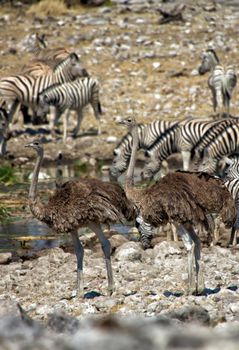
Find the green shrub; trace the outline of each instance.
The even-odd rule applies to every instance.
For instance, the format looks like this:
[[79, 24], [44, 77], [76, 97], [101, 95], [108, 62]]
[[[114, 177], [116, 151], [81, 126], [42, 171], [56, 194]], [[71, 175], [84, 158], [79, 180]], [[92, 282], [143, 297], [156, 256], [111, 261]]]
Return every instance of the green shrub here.
[[18, 181], [18, 176], [17, 176], [14, 168], [10, 166], [0, 166], [0, 183], [3, 183], [8, 185], [17, 183]]

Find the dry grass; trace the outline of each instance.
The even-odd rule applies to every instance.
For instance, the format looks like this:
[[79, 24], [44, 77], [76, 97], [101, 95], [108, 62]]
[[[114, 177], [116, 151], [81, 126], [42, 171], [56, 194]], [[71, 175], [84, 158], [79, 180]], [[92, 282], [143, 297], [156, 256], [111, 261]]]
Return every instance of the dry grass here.
[[31, 5], [28, 10], [27, 13], [30, 14], [36, 14], [40, 16], [44, 16], [48, 15], [57, 16], [65, 14], [68, 10], [64, 0], [41, 0], [39, 3]]

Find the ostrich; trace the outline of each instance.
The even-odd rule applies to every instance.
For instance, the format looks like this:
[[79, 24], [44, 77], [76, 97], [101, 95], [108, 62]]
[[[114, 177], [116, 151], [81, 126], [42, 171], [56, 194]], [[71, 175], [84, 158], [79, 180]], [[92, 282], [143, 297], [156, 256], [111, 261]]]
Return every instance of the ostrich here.
[[142, 236], [151, 237], [153, 229], [169, 222], [175, 222], [178, 232], [181, 236], [188, 252], [188, 283], [189, 291], [194, 290], [192, 277], [193, 267], [193, 259], [195, 259], [196, 273], [195, 286], [196, 292], [203, 289], [203, 282], [202, 273], [200, 267], [200, 257], [201, 253], [200, 240], [193, 227], [199, 224], [205, 227], [207, 230], [212, 231], [212, 213], [221, 213], [223, 221], [228, 225], [232, 225], [235, 218], [235, 208], [233, 200], [229, 192], [222, 184], [220, 180], [204, 173], [177, 172], [168, 174], [158, 182], [144, 189], [135, 188], [133, 179], [136, 157], [136, 153], [138, 146], [138, 140], [137, 123], [133, 117], [121, 121], [120, 123], [127, 126], [133, 138], [133, 143], [130, 161], [126, 174], [125, 187], [126, 195], [136, 206], [139, 212], [136, 220], [138, 229]]
[[77, 261], [77, 291], [83, 296], [83, 258], [84, 252], [83, 247], [78, 237], [77, 230], [82, 227], [88, 227], [97, 235], [102, 247], [106, 263], [108, 282], [108, 291], [112, 294], [114, 287], [113, 276], [111, 262], [111, 248], [110, 241], [104, 236], [101, 225], [119, 221], [123, 222], [134, 219], [134, 208], [131, 202], [127, 198], [124, 191], [119, 185], [102, 181], [98, 179], [89, 179], [71, 180], [57, 187], [54, 194], [49, 198], [47, 203], [42, 202], [37, 193], [38, 177], [43, 158], [44, 152], [42, 144], [37, 140], [26, 145], [25, 147], [29, 147], [35, 150], [37, 154], [37, 158], [30, 187], [28, 201], [31, 212], [37, 219], [45, 223], [58, 233], [63, 232], [71, 234], [75, 250]]

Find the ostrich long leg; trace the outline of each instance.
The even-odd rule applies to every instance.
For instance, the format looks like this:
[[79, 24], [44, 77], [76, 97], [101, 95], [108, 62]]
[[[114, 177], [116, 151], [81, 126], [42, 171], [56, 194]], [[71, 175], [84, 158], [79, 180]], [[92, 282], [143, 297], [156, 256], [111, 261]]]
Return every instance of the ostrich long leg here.
[[202, 270], [200, 266], [201, 252], [201, 244], [200, 240], [198, 236], [194, 230], [193, 227], [189, 227], [191, 228], [187, 228], [189, 234], [195, 245], [194, 250], [194, 254], [196, 270], [196, 293], [199, 293], [203, 291], [204, 287], [204, 282], [203, 277]]
[[84, 290], [83, 283], [83, 264], [84, 250], [82, 245], [79, 239], [77, 231], [72, 231], [74, 232], [71, 232], [73, 242], [77, 259], [77, 291], [82, 297], [83, 295], [83, 288]]
[[111, 245], [109, 240], [105, 237], [101, 227], [100, 224], [91, 223], [89, 226], [89, 228], [91, 228], [93, 232], [95, 232], [100, 241], [105, 258], [107, 272], [108, 282], [108, 290], [110, 294], [114, 291], [113, 273], [112, 269], [111, 260]]
[[193, 291], [193, 282], [192, 284], [193, 269], [194, 251], [195, 245], [189, 233], [186, 228], [182, 225], [181, 225], [177, 227], [177, 231], [178, 233], [181, 237], [185, 247], [187, 251], [188, 257], [188, 291], [191, 292]]

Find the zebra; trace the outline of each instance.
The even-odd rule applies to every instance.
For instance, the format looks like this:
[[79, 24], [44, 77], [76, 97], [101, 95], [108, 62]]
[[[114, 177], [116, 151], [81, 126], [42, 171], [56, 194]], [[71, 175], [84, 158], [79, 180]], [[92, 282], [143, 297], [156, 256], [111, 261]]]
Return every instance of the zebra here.
[[160, 135], [156, 141], [145, 151], [145, 155], [150, 159], [146, 163], [142, 171], [141, 175], [143, 179], [152, 179], [154, 175], [160, 170], [161, 166], [163, 160], [167, 159], [171, 154], [179, 152], [178, 143], [178, 137], [180, 126], [180, 122], [176, 123], [164, 133]]
[[39, 93], [51, 85], [55, 83], [62, 83], [73, 80], [77, 78], [85, 75], [86, 71], [82, 68], [77, 55], [75, 54], [70, 54], [67, 58], [58, 63], [54, 69], [52, 75], [45, 75], [35, 78], [29, 75], [20, 75], [5, 77], [0, 80], [0, 94], [8, 105], [9, 118], [9, 122], [12, 122], [13, 117], [20, 106], [21, 103], [26, 106], [30, 106], [34, 113], [36, 108], [37, 102], [37, 97]]
[[2, 107], [0, 107], [0, 157], [5, 155], [7, 151], [7, 142], [11, 136], [11, 133], [9, 132], [8, 123], [8, 115], [6, 110]]
[[[138, 124], [139, 145], [139, 149], [143, 149], [145, 150], [151, 146], [160, 136], [162, 134], [166, 133], [174, 125], [178, 123], [177, 121], [156, 120], [148, 124]], [[112, 179], [118, 178], [127, 168], [130, 158], [132, 147], [133, 142], [131, 133], [127, 133], [121, 140], [114, 150], [113, 153], [114, 156], [110, 170], [110, 175]]]
[[191, 151], [191, 161], [194, 157], [198, 159], [202, 158], [204, 149], [208, 146], [209, 146], [212, 141], [229, 126], [231, 126], [235, 124], [239, 124], [239, 119], [237, 118], [227, 118], [218, 121], [211, 126], [203, 135], [194, 146]]
[[237, 237], [236, 233], [239, 228], [239, 154], [228, 157], [225, 157], [224, 161], [225, 161], [227, 168], [226, 166], [225, 174], [223, 178], [224, 185], [225, 185], [231, 194], [235, 202], [236, 211], [237, 213], [236, 220], [232, 228], [231, 234], [229, 242], [229, 245], [236, 245], [237, 243]]
[[56, 124], [61, 113], [65, 113], [64, 118], [64, 128], [63, 139], [65, 142], [67, 134], [67, 130], [68, 118], [70, 110], [73, 110], [77, 112], [77, 124], [73, 132], [73, 136], [76, 137], [80, 128], [81, 122], [83, 118], [82, 110], [86, 105], [91, 104], [94, 111], [94, 115], [98, 122], [98, 134], [101, 134], [100, 115], [102, 114], [101, 105], [99, 99], [99, 83], [97, 79], [92, 77], [83, 77], [85, 78], [80, 78], [72, 82], [61, 84], [55, 84], [45, 89], [38, 94], [38, 104], [37, 115], [40, 115], [45, 112], [48, 112], [50, 106], [55, 106], [58, 112], [53, 124]]
[[73, 53], [76, 55], [75, 50], [72, 48], [59, 47], [53, 48], [48, 48], [48, 42], [45, 33], [41, 34], [40, 35], [37, 31], [34, 35], [33, 47], [32, 49], [34, 56], [38, 59], [43, 60], [47, 63], [51, 62], [52, 61], [56, 64], [68, 57], [69, 55]]
[[222, 132], [204, 149], [203, 154], [202, 161], [199, 166], [198, 170], [214, 174], [217, 170], [217, 166], [218, 162], [226, 156], [231, 155], [229, 154], [237, 153], [239, 149], [239, 137], [238, 139], [239, 131], [239, 124], [233, 124], [233, 125], [226, 127], [224, 131]]
[[201, 139], [205, 132], [211, 128], [219, 122], [217, 121], [205, 121], [205, 119], [187, 119], [179, 123], [176, 128], [172, 129], [170, 134], [167, 134], [166, 137], [161, 138], [155, 141], [147, 151], [145, 155], [149, 157], [149, 160], [146, 164], [142, 172], [142, 177], [146, 179], [150, 179], [160, 170], [161, 162], [169, 156], [174, 153], [180, 152], [182, 157], [183, 163], [183, 170], [188, 171], [191, 157], [191, 153], [194, 147]]
[[215, 126], [220, 121], [216, 121], [201, 119], [188, 119], [188, 118], [180, 123], [180, 127], [179, 132], [177, 143], [182, 156], [183, 162], [183, 170], [188, 171], [190, 167], [190, 161], [192, 157], [190, 152], [194, 152], [194, 147], [199, 143], [203, 136], [207, 131]]
[[231, 101], [232, 94], [237, 82], [237, 76], [235, 70], [233, 66], [224, 67], [220, 64], [219, 59], [214, 49], [207, 49], [203, 54], [202, 58], [202, 62], [198, 70], [201, 76], [207, 72], [211, 72], [208, 81], [208, 85], [211, 90], [212, 94], [213, 109], [215, 113], [218, 105], [220, 109], [220, 116], [222, 117], [224, 111], [226, 115], [229, 118], [230, 99]]

